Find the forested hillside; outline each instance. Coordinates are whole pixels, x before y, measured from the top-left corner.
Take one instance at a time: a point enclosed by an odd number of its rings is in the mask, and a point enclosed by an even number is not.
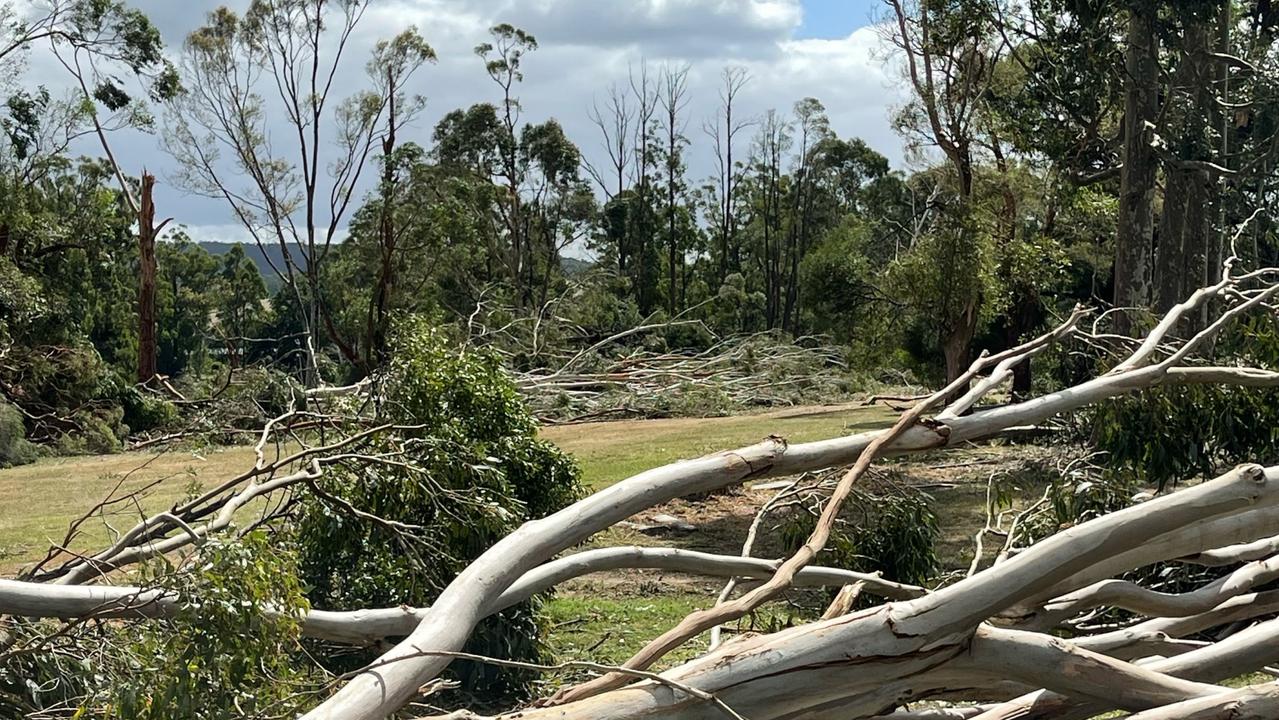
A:
[[[489,25],[470,54],[433,46],[495,10],[454,0],[244,0],[190,16],[186,33],[161,32],[173,9],[130,0],[0,0],[0,469],[72,455],[238,448],[253,465],[231,475],[119,483],[0,591],[0,718],[476,718],[495,709],[510,718],[1089,718],[1118,708],[1134,718],[1279,717],[1279,686],[1247,676],[1279,662],[1275,493],[1279,444],[1279,241],[1275,221],[1279,140],[1279,10],[1264,0],[882,0],[867,27],[899,102],[887,118],[902,149],[892,159],[837,121],[843,84],[833,63],[825,98],[771,93],[763,113],[743,105],[759,79],[726,45],[715,73],[639,33],[588,106],[531,101],[565,79],[539,76],[538,59],[587,42],[582,28]],[[856,401],[890,407],[896,423],[811,443],[780,438],[643,471],[590,495],[575,460],[539,433],[548,424],[637,417],[729,415],[756,407]],[[545,602],[555,587],[585,574],[638,568],[724,577],[729,585],[674,626],[622,651],[619,665],[550,657]],[[941,559],[937,501],[884,457],[977,448],[993,454],[928,472],[989,464],[971,557]],[[635,538],[701,530],[660,510],[674,502],[733,504],[734,487],[782,477],[743,529],[745,546],[692,552]],[[815,13],[805,0],[694,0],[681,4],[616,1],[617,13],[670,12],[695,25],[708,13]],[[463,63],[482,101],[441,107],[438,74]],[[448,20],[433,28],[404,20],[427,4]],[[503,4],[506,13],[570,9],[532,1]],[[197,216],[211,207],[226,221],[215,236]],[[751,558],[756,539],[779,559]],[[778,40],[777,63],[798,50]]]

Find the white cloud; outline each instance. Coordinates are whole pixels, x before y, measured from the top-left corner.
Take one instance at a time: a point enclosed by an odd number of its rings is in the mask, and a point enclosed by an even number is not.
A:
[[[211,242],[236,243],[249,243],[253,242],[252,236],[241,224],[182,224],[173,230],[185,232],[192,240]]]
[[[598,131],[586,116],[594,98],[603,95],[612,83],[625,83],[629,67],[643,60],[689,64],[688,132],[695,142],[688,159],[691,175],[698,180],[710,174],[713,159],[699,127],[717,111],[719,74],[726,65],[745,66],[753,79],[740,100],[744,113],[761,114],[772,107],[784,112],[803,97],[814,97],[825,103],[834,129],[843,137],[860,136],[897,166],[903,161],[902,144],[890,128],[890,112],[904,101],[900,79],[884,68],[885,47],[874,28],[864,27],[841,39],[797,39],[803,11],[799,0],[381,0],[371,5],[352,47],[338,87],[352,92],[362,86],[364,59],[371,44],[414,23],[439,54],[440,62],[421,71],[415,91],[428,97],[427,110],[407,135],[428,146],[432,127],[445,112],[479,102],[496,102],[500,95],[471,49],[488,38],[488,27],[504,21],[520,26],[539,38],[540,49],[524,59],[525,81],[520,90],[527,120],[537,122],[554,116],[591,159],[601,155]],[[219,201],[186,196],[162,184],[158,198],[162,213],[190,226],[193,235],[221,239],[242,239],[228,210]],[[134,4],[150,14],[173,48],[202,21],[206,11],[224,3],[242,11],[248,0],[134,0]],[[167,175],[174,165],[152,136],[122,136],[117,154]]]
[[[774,44],[789,37],[801,23],[802,15],[798,0],[630,0],[611,2],[596,0],[539,0],[532,2],[507,2],[502,14],[511,22],[528,27],[542,42],[583,46],[615,50],[621,48],[641,49],[653,57],[689,59],[722,55],[726,50],[738,55],[754,56],[759,53],[770,54]]]

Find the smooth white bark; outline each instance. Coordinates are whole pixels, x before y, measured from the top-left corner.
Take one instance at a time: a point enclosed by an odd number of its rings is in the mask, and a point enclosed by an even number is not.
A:
[[[493,603],[490,614],[513,606],[570,579],[604,571],[623,569],[656,569],[715,577],[769,578],[778,561],[712,554],[671,548],[619,547],[585,551],[544,564],[525,575]],[[155,590],[127,587],[42,584],[0,579],[0,614],[38,618],[167,618],[177,615],[182,605],[180,597]],[[402,607],[348,611],[310,610],[302,617],[302,631],[305,636],[355,645],[367,645],[389,637],[401,637],[409,635],[426,614],[426,609]],[[817,566],[804,569],[797,578],[797,586],[820,587],[863,583],[866,592],[888,598],[905,599],[924,595],[924,588],[885,580],[877,575]]]

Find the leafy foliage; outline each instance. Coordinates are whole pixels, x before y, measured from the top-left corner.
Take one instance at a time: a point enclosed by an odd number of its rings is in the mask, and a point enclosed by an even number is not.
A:
[[[319,490],[306,498],[298,532],[302,570],[313,604],[326,608],[429,605],[448,582],[472,559],[524,520],[543,516],[574,500],[581,493],[576,465],[553,446],[536,438],[536,426],[494,356],[454,349],[439,332],[418,321],[400,328],[384,387],[386,416],[402,428],[382,449],[395,461],[345,464],[318,482]],[[535,661],[543,657],[534,604],[512,609],[486,622],[471,642],[473,652]],[[502,693],[518,689],[524,676],[465,664],[459,671],[468,689]]]
[[[26,440],[26,431],[23,418],[18,410],[7,402],[0,401],[0,468],[28,464],[36,459],[36,447]]]
[[[198,720],[229,717],[266,718],[293,713],[305,696],[308,680],[295,659],[300,635],[300,612],[308,608],[291,551],[260,531],[230,541],[212,540],[178,567],[155,567],[157,587],[179,593],[184,602],[176,617],[161,623],[146,623],[119,631],[125,655],[113,668],[117,674],[101,678],[105,684],[87,700],[79,716],[126,720]]]
[[[924,584],[933,579],[941,564],[935,552],[940,533],[938,522],[924,495],[917,493],[897,493],[875,494],[855,490],[846,504],[821,560],[834,566],[866,572],[881,572],[887,579],[912,584]],[[785,551],[794,552],[803,544],[816,526],[816,514],[797,511],[781,524],[781,537]]]
[[[1107,453],[1108,463],[1117,473],[1131,473],[1140,481],[1163,489],[1166,485],[1199,476],[1210,478],[1224,467],[1274,456],[1279,450],[1279,392],[1272,389],[1222,387],[1209,385],[1159,388],[1139,395],[1112,400],[1084,413],[1079,425],[1095,448]],[[1279,319],[1263,315],[1244,321],[1219,340],[1217,353],[1251,366],[1272,367],[1279,363]]]

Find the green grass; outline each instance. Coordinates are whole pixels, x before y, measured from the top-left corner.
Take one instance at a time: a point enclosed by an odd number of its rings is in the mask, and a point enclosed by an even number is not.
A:
[[[704,593],[666,592],[636,597],[577,594],[562,594],[551,599],[545,606],[549,630],[547,641],[554,656],[560,661],[589,658],[600,663],[615,665],[625,662],[647,642],[674,626],[693,610],[707,607],[715,598]],[[668,667],[691,659],[706,651],[708,638],[704,635],[691,641],[663,659],[661,667]]]
[[[885,407],[852,407],[796,409],[720,418],[689,418],[595,423],[547,428],[542,434],[574,455],[582,466],[584,482],[590,490],[599,490],[637,473],[678,460],[698,457],[717,451],[732,449],[760,441],[771,435],[778,435],[793,443],[812,441],[888,426],[896,415]]]
[[[231,448],[202,454],[184,451],[43,459],[32,465],[0,470],[0,574],[10,573],[19,566],[41,557],[51,544],[64,542],[69,524],[109,496],[122,497],[150,486],[134,501],[120,502],[104,508],[82,526],[72,546],[83,549],[102,547],[110,538],[112,527],[121,532],[132,526],[143,511],[155,512],[183,498],[194,485],[207,485],[232,476],[251,466],[255,459],[251,448]]]

